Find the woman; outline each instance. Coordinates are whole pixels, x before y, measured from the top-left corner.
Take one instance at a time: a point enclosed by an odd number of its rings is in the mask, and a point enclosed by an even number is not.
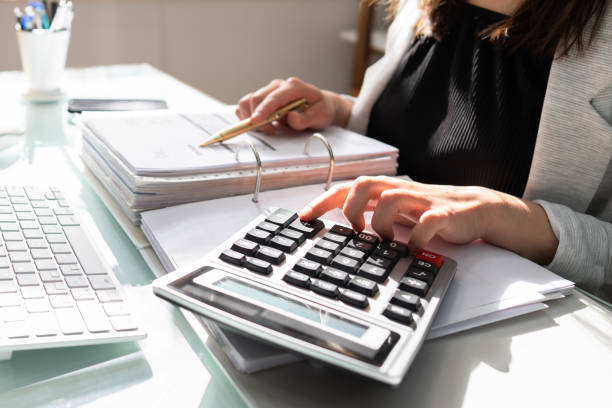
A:
[[[322,129],[333,123],[382,140],[400,148],[399,173],[411,175],[415,183],[389,177],[364,177],[338,186],[313,201],[299,214],[303,220],[314,219],[339,206],[356,231],[364,228],[363,211],[373,210],[372,226],[382,238],[393,239],[392,224],[397,221],[414,225],[410,243],[422,248],[436,235],[454,243],[467,243],[478,238],[520,254],[598,294],[612,286],[612,46],[612,8],[607,0],[424,0],[390,1],[395,18],[389,30],[385,57],[368,69],[359,97],[355,100],[322,90],[294,78],[275,81],[240,100],[236,115],[256,123],[287,102],[304,96],[312,107],[303,113],[293,112],[286,118],[289,127]]]

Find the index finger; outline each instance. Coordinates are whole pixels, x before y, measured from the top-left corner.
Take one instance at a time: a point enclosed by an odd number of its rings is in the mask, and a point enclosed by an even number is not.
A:
[[[280,108],[302,97],[304,97],[311,106],[321,98],[320,91],[315,87],[297,80],[294,81],[290,80],[283,85],[269,93],[258,106],[251,116],[250,123],[253,124],[260,122],[266,119],[273,113]]]
[[[329,211],[342,206],[350,189],[351,183],[344,183],[335,186],[309,203],[299,212],[299,216],[302,221],[310,221],[318,218]]]

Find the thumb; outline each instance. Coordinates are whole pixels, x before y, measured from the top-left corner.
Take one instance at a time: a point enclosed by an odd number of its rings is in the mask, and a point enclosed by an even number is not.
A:
[[[318,129],[322,129],[328,126],[330,123],[326,115],[325,106],[323,103],[316,103],[308,109],[302,112],[297,111],[291,111],[287,116],[287,122],[290,127],[297,130],[303,130],[309,128]]]
[[[449,223],[449,216],[447,211],[439,210],[428,210],[421,215],[418,222],[414,227],[410,239],[410,244],[417,248],[425,248],[437,233],[447,227]]]

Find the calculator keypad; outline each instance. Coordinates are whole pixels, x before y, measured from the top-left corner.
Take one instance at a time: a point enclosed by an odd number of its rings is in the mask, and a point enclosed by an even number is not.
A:
[[[283,209],[278,209],[246,233],[244,237],[235,241],[231,247],[221,252],[219,258],[223,261],[261,275],[270,276],[274,270],[273,264],[287,270],[279,277],[288,284],[341,302],[355,308],[366,310],[374,303],[380,301],[380,287],[389,285],[389,276],[400,259],[408,255],[408,249],[403,243],[382,241],[375,235],[363,232],[357,233],[347,226],[334,225],[319,238],[314,237],[326,226],[321,220],[303,222],[299,220],[296,213]],[[407,269],[398,280],[398,285],[387,289],[388,296],[377,313],[402,324],[415,325],[415,317],[423,313],[424,301],[444,261],[443,257],[432,252],[423,250],[418,252]],[[295,262],[295,256],[288,261],[288,256],[310,240],[314,240],[314,244]]]

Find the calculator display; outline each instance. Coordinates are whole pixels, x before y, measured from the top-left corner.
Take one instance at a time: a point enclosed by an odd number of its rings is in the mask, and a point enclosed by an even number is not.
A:
[[[252,299],[270,306],[278,308],[292,314],[296,315],[327,327],[335,329],[349,335],[359,338],[367,331],[367,327],[352,322],[331,314],[323,310],[317,309],[296,301],[278,295],[261,288],[255,287],[243,282],[235,280],[229,277],[226,277],[215,282],[213,285],[218,287]]]

